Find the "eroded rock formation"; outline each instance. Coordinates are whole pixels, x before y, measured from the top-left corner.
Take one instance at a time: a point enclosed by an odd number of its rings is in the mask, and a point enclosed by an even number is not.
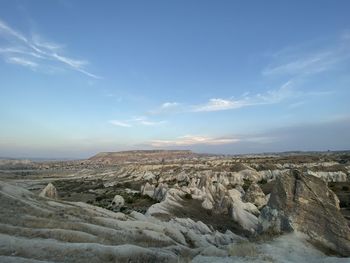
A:
[[[267,206],[261,211],[260,220],[260,232],[273,231],[271,232],[280,233],[294,231],[299,231],[307,234],[312,241],[343,256],[350,256],[350,230],[346,221],[339,210],[339,201],[335,194],[329,189],[324,181],[316,177],[304,174],[297,170],[293,170],[282,175],[277,178]]]
[[[58,193],[55,187],[52,183],[49,183],[39,194],[39,196],[44,197],[50,198],[53,199],[57,199],[58,197]]]

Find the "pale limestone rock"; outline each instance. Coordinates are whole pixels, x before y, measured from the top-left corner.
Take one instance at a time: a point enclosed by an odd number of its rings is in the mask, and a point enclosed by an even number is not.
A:
[[[119,195],[115,195],[112,201],[111,205],[114,209],[115,208],[119,209],[124,206],[125,202],[123,197]]]
[[[347,182],[348,180],[347,174],[341,171],[333,172],[328,172],[320,171],[314,172],[308,169],[307,174],[315,176],[322,179],[327,182]]]
[[[155,186],[154,185],[150,185],[148,182],[143,186],[141,188],[141,195],[147,195],[152,198],[153,198],[155,190]]]
[[[164,200],[166,193],[168,190],[168,185],[166,184],[160,183],[154,191],[153,199],[154,199],[160,202],[160,201]]]
[[[257,206],[258,209],[260,209],[267,204],[267,199],[265,195],[258,184],[254,183],[252,183],[249,187],[243,198],[243,201],[252,203]]]
[[[156,177],[152,172],[148,171],[146,171],[143,176],[143,179],[147,181],[151,181],[152,182]]]
[[[254,205],[250,203],[246,203],[242,202],[241,198],[241,194],[238,190],[234,189],[229,189],[228,192],[229,201],[228,208],[231,216],[235,222],[236,222],[240,225],[245,229],[251,232],[255,232],[257,228],[258,224],[258,218],[253,214],[259,214],[259,213],[258,209]]]
[[[261,210],[259,232],[271,231],[277,233],[296,231],[302,232],[308,235],[311,240],[321,246],[334,251],[343,256],[350,256],[350,229],[347,224],[346,220],[340,212],[338,200],[334,193],[328,188],[326,182],[319,178],[301,172],[297,170],[291,170],[291,171],[277,178],[267,206]]]
[[[188,182],[190,180],[187,174],[183,171],[179,173],[176,177],[176,180],[179,182],[183,182],[181,181]]]
[[[257,230],[258,224],[258,219],[256,216],[249,212],[244,209],[244,203],[241,201],[237,201],[233,203],[232,204],[232,205],[230,209],[229,209],[231,216],[235,222],[239,223],[241,227],[253,233]]]
[[[211,201],[207,198],[202,202],[201,206],[205,209],[209,210],[213,209],[213,205]]]
[[[52,183],[50,183],[40,192],[39,196],[44,197],[50,198],[53,199],[58,199],[58,193],[55,187]]]

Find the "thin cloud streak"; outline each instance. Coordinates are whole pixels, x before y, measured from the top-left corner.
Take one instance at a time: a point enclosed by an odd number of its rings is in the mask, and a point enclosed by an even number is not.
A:
[[[233,143],[240,141],[236,138],[216,138],[207,136],[203,136],[197,135],[198,136],[190,135],[185,135],[172,140],[152,140],[152,141],[148,143],[148,145],[159,148],[163,147],[182,146],[202,145],[219,145]]]
[[[306,97],[323,96],[332,94],[332,91],[320,91],[306,92],[295,89],[295,83],[292,79],[283,84],[280,88],[273,90],[269,90],[264,93],[260,93],[253,95],[249,95],[249,93],[244,93],[241,97],[237,99],[231,98],[213,98],[209,99],[206,103],[194,105],[188,105],[177,103],[172,106],[172,113],[205,112],[225,111],[238,109],[246,107],[258,106],[267,105],[277,104],[287,100],[294,99],[300,99],[300,101],[304,101]],[[163,105],[167,105],[169,103],[163,103],[158,109],[150,112],[153,114],[169,113],[168,107],[163,108]],[[299,103],[299,101],[295,101],[297,102],[292,103]]]
[[[281,76],[287,75],[292,76],[302,76],[319,73],[336,68],[340,64],[346,60],[350,59],[349,38],[347,38],[345,33],[342,34],[333,47],[329,47],[319,50],[306,51],[299,48],[286,48],[272,55],[274,61],[262,71],[262,75],[266,77]]]
[[[143,116],[139,117],[138,117],[127,120],[122,121],[118,120],[110,120],[109,123],[115,126],[126,127],[132,127],[136,125],[151,126],[155,126],[160,125],[166,123],[166,121],[152,121]]]
[[[178,103],[172,103],[170,108],[176,109],[177,113],[182,112],[208,112],[230,110],[251,106],[274,104],[278,103],[286,99],[294,97],[298,95],[292,88],[293,81],[289,81],[284,84],[277,90],[270,90],[263,94],[258,94],[250,96],[246,92],[241,98],[237,99],[230,98],[226,99],[222,98],[212,98],[207,102],[203,104],[195,105],[185,105]],[[168,108],[170,107],[170,103],[163,103],[161,107],[157,110],[151,112],[154,113],[164,113],[168,112]],[[166,107],[163,106],[166,105]]]
[[[40,40],[40,37],[34,36],[32,40],[29,39],[19,32],[15,30],[9,26],[4,22],[0,19],[0,37],[9,41],[10,43],[11,47],[0,47],[0,54],[4,57],[5,61],[10,62],[16,60],[29,61],[27,57],[35,58],[35,61],[31,61],[32,65],[36,64],[36,67],[42,66],[45,67],[49,63],[53,61],[64,65],[89,77],[97,79],[101,79],[101,77],[89,72],[84,68],[88,63],[87,61],[74,59],[58,54],[58,51],[63,48],[59,45],[54,43],[44,42]],[[19,65],[30,67],[30,63],[16,63]],[[19,58],[19,55],[24,56]]]
[[[302,58],[282,64],[277,65],[268,67],[262,71],[263,76],[280,75],[287,75],[308,74],[317,73],[325,71],[329,69],[333,64],[337,63],[341,59],[333,57],[335,54],[331,52],[321,53],[312,55],[308,57]]]
[[[124,127],[132,127],[131,125],[125,122],[120,121],[116,120],[110,120],[109,123],[115,126]]]
[[[165,102],[161,104],[157,109],[149,111],[148,113],[151,114],[155,114],[172,113],[178,113],[179,111],[183,111],[184,105],[180,104],[182,103],[174,102]]]
[[[11,57],[6,60],[8,63],[20,65],[25,67],[29,67],[31,69],[36,69],[38,66],[38,64],[34,62],[27,59],[22,58],[18,57]]]

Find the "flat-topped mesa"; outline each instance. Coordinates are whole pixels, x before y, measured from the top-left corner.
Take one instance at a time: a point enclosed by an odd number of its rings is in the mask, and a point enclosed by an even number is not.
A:
[[[154,161],[159,162],[168,160],[172,160],[184,158],[188,159],[193,158],[200,156],[200,155],[193,152],[189,150],[136,150],[134,151],[107,152],[101,152],[90,158],[88,160],[93,163],[108,164],[115,164],[129,162],[150,162]]]

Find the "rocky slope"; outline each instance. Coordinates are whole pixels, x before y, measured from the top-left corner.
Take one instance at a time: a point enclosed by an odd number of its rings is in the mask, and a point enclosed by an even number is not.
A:
[[[87,160],[68,162],[35,163],[36,169],[22,177],[16,170],[0,170],[0,262],[214,262],[342,262],[348,262],[349,258],[342,258],[338,256],[349,256],[349,228],[345,217],[348,203],[349,165],[346,158],[337,155],[301,156],[267,156],[237,157],[211,156],[183,157],[182,153],[175,158],[160,159],[161,152],[137,152],[142,156],[129,157],[133,153],[128,153],[130,162],[105,162],[105,157],[99,161]],[[339,199],[328,187],[340,193]]]
[[[262,211],[260,218],[260,231],[264,232],[268,231],[278,233],[294,231],[300,231],[308,235],[312,242],[327,249],[343,256],[350,257],[350,230],[345,219],[340,212],[338,197],[327,187],[326,183],[317,177],[305,175],[297,170],[293,170],[277,178],[267,206]]]

